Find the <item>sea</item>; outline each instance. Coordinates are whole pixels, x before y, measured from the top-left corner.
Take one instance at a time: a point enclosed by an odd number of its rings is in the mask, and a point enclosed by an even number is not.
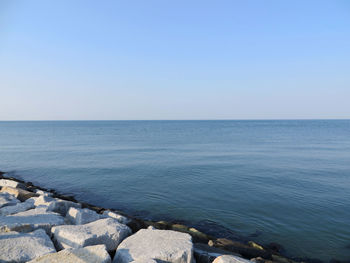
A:
[[[206,120],[200,121],[44,121],[0,122],[0,170],[47,188],[53,188],[64,194],[74,195],[78,200],[109,208],[113,208],[137,217],[154,220],[166,220],[185,223],[213,235],[235,239],[252,240],[263,245],[273,242],[283,245],[286,255],[296,258],[312,258],[327,262],[333,259],[350,261],[350,120]]]

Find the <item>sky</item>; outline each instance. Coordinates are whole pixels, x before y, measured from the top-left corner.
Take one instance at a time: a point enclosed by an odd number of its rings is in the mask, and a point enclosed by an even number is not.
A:
[[[285,0],[255,0],[228,1],[182,0],[131,0],[117,1],[61,0],[57,1],[35,0],[30,1],[0,0],[0,120],[165,120],[180,119],[334,119],[350,118],[350,0]]]

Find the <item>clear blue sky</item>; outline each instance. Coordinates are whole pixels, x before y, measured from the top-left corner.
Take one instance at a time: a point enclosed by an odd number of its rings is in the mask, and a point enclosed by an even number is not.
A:
[[[225,1],[154,0],[96,1],[79,0],[35,1],[0,0],[0,120],[127,119],[283,119],[316,118],[350,118],[350,1],[346,0],[307,0]]]

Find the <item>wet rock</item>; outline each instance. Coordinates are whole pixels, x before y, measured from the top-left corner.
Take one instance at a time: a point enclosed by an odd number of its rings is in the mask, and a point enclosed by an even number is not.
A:
[[[107,210],[106,209],[103,213],[104,216],[113,218],[117,219],[120,223],[124,224],[128,224],[131,220],[130,219],[126,217],[111,211]]]
[[[16,203],[20,203],[20,201],[12,195],[8,193],[4,192],[0,192],[0,208],[7,206],[12,206],[18,204]]]
[[[121,241],[129,235],[131,234],[131,230],[127,226],[120,223],[115,219],[109,218],[104,219],[100,219],[96,221],[86,224],[82,225],[69,225],[59,226],[53,227],[51,231],[53,235],[53,238],[57,245],[60,249],[67,248],[76,248],[94,245],[102,244],[106,245],[107,250],[110,251],[115,250]]]
[[[244,259],[243,258],[231,255],[223,255],[218,257],[212,262],[215,263],[252,263],[248,260]]]
[[[30,233],[18,233],[16,232],[0,233],[0,262],[26,262],[37,257],[50,253],[56,252],[53,244],[49,237],[45,232],[45,231],[40,229]]]
[[[115,263],[123,263],[137,261],[147,262],[150,260],[155,260],[161,262],[165,262],[188,263],[195,262],[193,255],[193,245],[189,234],[168,230],[155,230],[141,229],[135,234],[127,238],[119,245],[113,261]]]
[[[260,245],[252,241],[249,241],[248,244],[250,247],[261,250],[264,250],[264,248]]]
[[[279,253],[285,251],[284,247],[281,245],[275,242],[273,242],[269,243],[266,247],[268,249],[269,249],[274,252]]]
[[[194,246],[194,254],[196,261],[196,263],[212,263],[215,259],[216,258],[222,255],[226,255],[228,254],[237,256],[241,256],[238,254],[236,254],[228,252],[228,251],[213,247],[211,247],[205,244],[201,243],[195,243]]]
[[[82,209],[71,207],[70,207],[67,213],[66,218],[70,223],[77,225],[85,224],[88,223],[101,219],[101,215],[98,214],[94,211],[86,208]]]
[[[15,204],[17,205],[7,206],[0,208],[0,215],[4,216],[7,215],[15,214],[17,213],[26,211],[30,209],[34,208],[34,201],[30,199],[25,200],[27,201],[20,203]]]
[[[252,258],[261,257],[266,259],[270,259],[271,257],[271,253],[267,251],[254,248],[239,242],[230,240],[223,238],[219,238],[215,240],[211,240],[208,242],[209,246],[212,246],[224,249],[242,255],[243,257],[251,259]]]
[[[127,225],[132,231],[132,233],[135,233],[141,229],[146,228],[147,226],[144,221],[136,218],[132,218],[130,222],[127,223]]]
[[[37,206],[46,206],[48,211],[51,211],[56,212],[64,216],[66,215],[70,207],[80,208],[82,206],[78,203],[73,202],[47,196],[42,195],[34,199],[35,201],[34,205]]]
[[[104,245],[96,245],[94,246],[89,246],[82,248],[77,248],[65,249],[56,253],[49,254],[36,258],[28,263],[63,263],[61,262],[68,263],[85,263],[89,262],[98,263],[110,263],[111,259]]]
[[[38,196],[38,194],[31,192],[28,191],[23,189],[10,187],[8,186],[3,186],[0,192],[3,192],[8,193],[14,196],[18,199],[23,202],[24,201],[32,197],[34,197]]]
[[[19,232],[29,232],[41,228],[45,230],[45,231],[49,233],[52,226],[60,225],[64,224],[64,218],[58,214],[53,212],[47,212],[46,208],[38,208],[32,209],[26,211],[11,215],[7,216],[0,216],[0,232],[16,231]]]

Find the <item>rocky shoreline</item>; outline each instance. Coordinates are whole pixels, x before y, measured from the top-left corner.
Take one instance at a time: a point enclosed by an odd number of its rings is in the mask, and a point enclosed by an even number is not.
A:
[[[0,262],[111,262],[115,263],[134,262],[161,262],[188,263],[192,262],[203,263],[224,263],[228,262],[245,263],[253,262],[258,263],[287,263],[304,262],[300,260],[296,261],[281,255],[280,247],[276,244],[265,247],[252,241],[242,242],[235,241],[224,238],[217,238],[185,225],[163,221],[148,221],[133,217],[111,209],[107,209],[82,202],[78,202],[73,196],[62,195],[51,189],[46,189],[7,175],[0,171]]]

